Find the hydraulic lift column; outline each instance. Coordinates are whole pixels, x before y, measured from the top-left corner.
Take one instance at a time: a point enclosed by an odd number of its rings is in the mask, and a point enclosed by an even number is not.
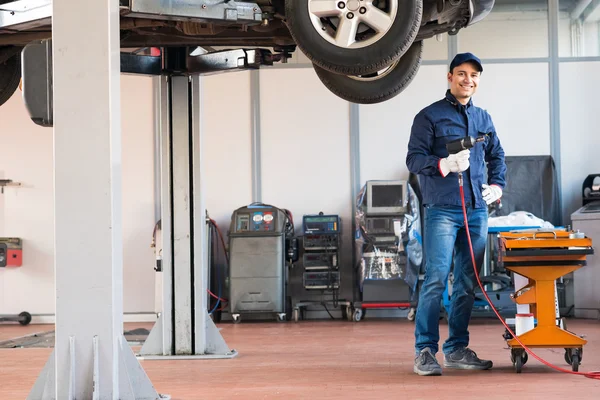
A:
[[[201,159],[200,99],[201,79],[197,73],[187,73],[187,48],[163,49],[163,68],[165,72],[160,78],[159,90],[160,94],[161,196],[163,267],[162,313],[139,354],[145,358],[233,358],[238,352],[229,349],[207,312],[207,284],[208,278],[207,231]]]

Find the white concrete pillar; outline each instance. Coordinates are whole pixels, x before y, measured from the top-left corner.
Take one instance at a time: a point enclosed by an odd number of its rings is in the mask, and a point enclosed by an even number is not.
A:
[[[53,0],[53,26],[55,213],[56,314],[56,336],[55,357],[57,376],[57,397],[67,399],[70,390],[74,390],[74,398],[92,398],[93,337],[98,336],[99,352],[100,399],[118,398],[118,369],[119,341],[123,333],[123,303],[121,171],[120,58],[118,0],[86,2],[74,2],[70,0]],[[74,337],[75,351],[74,388],[70,387],[69,367],[71,356],[69,350],[69,337]]]

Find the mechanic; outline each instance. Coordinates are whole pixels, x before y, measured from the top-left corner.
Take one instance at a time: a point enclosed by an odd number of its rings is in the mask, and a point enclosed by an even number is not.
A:
[[[449,337],[443,345],[444,368],[487,370],[493,366],[492,361],[479,359],[475,352],[468,348],[469,340],[468,326],[474,302],[474,286],[476,282],[464,222],[457,174],[463,171],[465,200],[469,229],[477,266],[480,270],[483,261],[488,227],[488,205],[500,199],[505,183],[506,168],[503,149],[497,136],[491,117],[485,110],[474,106],[472,98],[478,87],[483,68],[480,59],[470,53],[457,54],[451,63],[447,77],[450,88],[443,99],[432,104],[416,114],[412,128],[406,161],[409,170],[419,176],[424,206],[424,225],[425,279],[420,291],[416,317],[414,372],[420,375],[441,375],[442,370],[435,356],[438,350],[440,305],[452,265],[454,264],[451,302],[448,314]],[[486,135],[484,142],[477,143],[473,148],[449,155],[445,145],[449,142],[468,135],[475,137]],[[488,171],[485,177],[486,162]]]

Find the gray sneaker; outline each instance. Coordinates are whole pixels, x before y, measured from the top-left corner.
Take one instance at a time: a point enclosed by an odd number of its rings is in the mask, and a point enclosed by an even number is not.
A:
[[[424,348],[415,359],[413,371],[417,374],[423,376],[438,376],[442,374],[442,369],[439,364],[435,357],[429,348]]]
[[[444,367],[457,369],[480,370],[484,370],[491,369],[493,365],[493,362],[489,360],[482,360],[478,358],[475,352],[468,348],[462,348],[444,356]]]

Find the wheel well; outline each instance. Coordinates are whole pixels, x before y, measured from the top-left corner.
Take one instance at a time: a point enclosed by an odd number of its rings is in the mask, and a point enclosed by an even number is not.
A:
[[[470,16],[469,1],[465,0],[452,2],[445,0],[443,9],[439,9],[440,0],[424,0],[423,15],[421,28],[418,35],[419,40],[426,39],[442,33],[452,32],[454,35],[459,30],[467,26]]]

